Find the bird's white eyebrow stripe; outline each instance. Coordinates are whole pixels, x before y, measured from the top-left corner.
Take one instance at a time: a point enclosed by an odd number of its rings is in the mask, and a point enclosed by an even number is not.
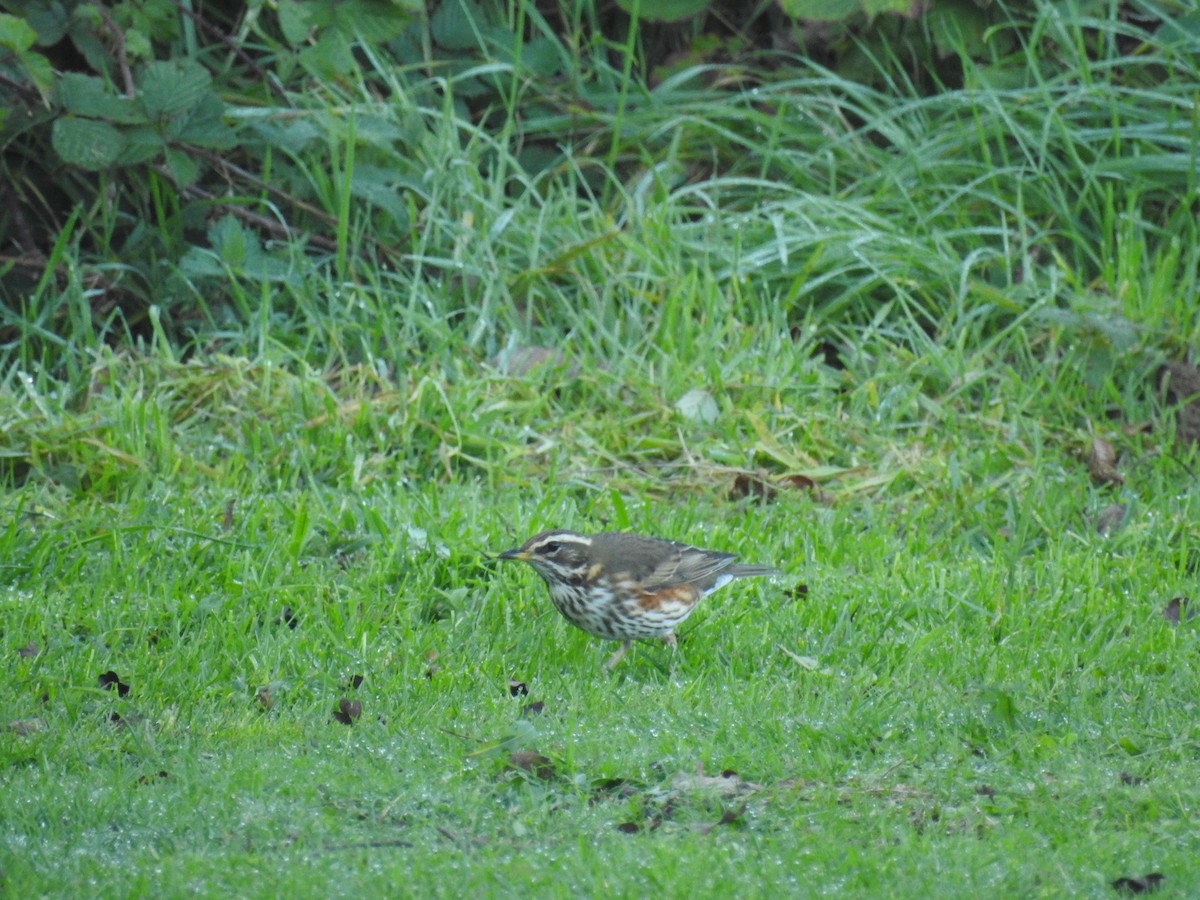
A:
[[[530,550],[540,549],[553,542],[570,543],[586,546],[593,544],[590,536],[563,531],[545,532],[530,539],[526,546]]]

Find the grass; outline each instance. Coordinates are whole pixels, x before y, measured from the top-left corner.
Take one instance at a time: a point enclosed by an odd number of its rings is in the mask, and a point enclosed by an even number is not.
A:
[[[399,423],[399,401],[369,384],[291,374],[234,360],[207,364],[110,357],[86,413],[39,421],[40,473],[12,498],[0,555],[6,561],[3,648],[16,688],[3,699],[4,732],[6,884],[65,894],[87,883],[99,895],[275,890],[308,894],[415,887],[434,894],[525,887],[552,895],[587,891],[721,894],[732,882],[750,889],[905,895],[935,886],[949,893],[1104,893],[1117,876],[1163,869],[1177,886],[1198,877],[1186,849],[1195,841],[1195,627],[1167,624],[1158,611],[1173,595],[1193,593],[1195,493],[1178,490],[1187,460],[1156,450],[1157,436],[1120,437],[1129,465],[1131,517],[1115,535],[1100,537],[1090,519],[1109,499],[1089,484],[1076,430],[1060,421],[1063,409],[1087,406],[1085,386],[997,376],[987,398],[912,390],[869,411],[847,371],[821,370],[785,386],[735,389],[716,423],[693,424],[645,399],[626,401],[643,434],[631,437],[580,411],[602,407],[616,373],[582,376],[545,395],[544,384],[485,375],[399,392],[418,408],[425,391],[444,397],[441,416],[503,405],[539,436],[513,461],[514,432],[486,431],[494,483],[453,453],[406,477],[416,453],[380,460],[368,437],[382,427],[398,447],[437,427],[433,408]],[[545,525],[633,528],[735,550],[751,560],[780,562],[785,578],[717,593],[689,623],[677,657],[648,645],[606,678],[598,668],[610,648],[559,620],[531,572],[491,565],[484,556]],[[715,444],[751,452],[746,416],[761,415],[794,453],[819,453],[843,471],[823,485],[831,501],[785,490],[767,504],[730,498],[731,473],[710,461],[659,467],[637,445],[716,459]],[[878,385],[916,384],[915,373],[969,365],[951,348],[940,357],[890,358],[870,374]],[[511,751],[544,754],[550,777],[510,767]],[[359,700],[363,714],[349,728],[330,717],[342,698]],[[109,670],[131,688],[124,698],[97,683]],[[554,463],[542,466],[539,442],[554,439]],[[805,429],[785,418],[803,402]],[[852,437],[827,449],[833,427]]]
[[[744,95],[628,93],[626,115],[596,145],[615,167],[582,153],[542,176],[521,175],[512,147],[550,122],[524,118],[511,146],[457,118],[452,102],[406,109],[427,177],[404,263],[365,270],[356,251],[387,228],[339,194],[348,175],[302,159],[342,218],[338,253],[316,265],[296,247],[261,247],[289,272],[205,250],[224,279],[193,278],[194,296],[165,298],[143,330],[94,315],[81,271],[5,320],[18,330],[0,382],[4,497],[0,522],[0,649],[12,688],[0,695],[0,878],[12,895],[603,895],[1110,896],[1115,878],[1163,872],[1162,894],[1187,897],[1200,881],[1197,620],[1172,625],[1160,613],[1173,596],[1197,598],[1197,461],[1152,388],[1157,363],[1196,341],[1194,223],[1154,180],[1171,168],[1158,149],[1180,134],[1137,126],[1178,103],[1183,76],[1151,91],[1037,71],[1025,87],[891,98],[811,71]],[[546,526],[649,532],[780,565],[780,579],[736,584],[709,598],[682,630],[678,653],[644,644],[607,677],[599,666],[613,647],[569,628],[532,572],[486,558]],[[537,345],[562,352],[562,363],[506,374],[487,360]],[[1094,438],[1113,444],[1123,485],[1094,485],[1085,459]],[[632,171],[621,141],[643,143],[646,165]],[[1096,519],[1115,502],[1127,508],[1102,535]],[[1154,61],[1119,57],[1130,82]],[[1094,154],[1101,125],[1117,150]]]

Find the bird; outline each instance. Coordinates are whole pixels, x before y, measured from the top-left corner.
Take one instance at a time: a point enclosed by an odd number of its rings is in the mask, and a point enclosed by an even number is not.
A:
[[[738,578],[778,575],[775,567],[737,563],[735,553],[706,550],[680,542],[623,532],[602,532],[589,535],[556,528],[535,535],[518,546],[495,555],[498,560],[519,560],[530,564],[545,581],[555,607],[572,625],[596,637],[622,642],[620,648],[604,663],[603,672],[609,672],[626,655],[635,640],[659,638],[674,649],[676,644],[675,629],[688,618],[701,598]]]

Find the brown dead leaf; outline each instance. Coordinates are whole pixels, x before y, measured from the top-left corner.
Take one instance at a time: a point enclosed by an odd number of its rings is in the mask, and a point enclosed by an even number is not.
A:
[[[543,780],[549,780],[555,776],[554,763],[547,757],[535,751],[511,751],[508,756],[507,765],[509,769],[525,771]]]
[[[824,365],[839,371],[847,369],[847,363],[843,356],[845,349],[835,342],[827,340],[812,344],[812,356],[821,360]],[[791,336],[793,340],[801,340],[804,331],[798,326],[794,326],[791,330]]]
[[[807,598],[809,591],[808,585],[804,583],[798,583],[784,590],[783,594],[785,598],[792,602],[797,602]]]
[[[39,717],[28,719],[11,721],[8,726],[11,731],[18,735],[25,736],[37,733],[45,729],[47,726],[45,719]]]
[[[521,710],[522,717],[529,718],[541,714],[544,710],[545,705],[544,701],[534,701],[525,705]]]
[[[1110,484],[1124,484],[1124,479],[1116,468],[1117,455],[1115,450],[1111,444],[1102,439],[1094,437],[1091,443],[1087,463],[1089,472],[1094,482],[1099,485]]]
[[[22,659],[31,659],[36,658],[40,655],[40,651],[37,645],[32,640],[28,644],[18,649],[18,656]]]
[[[657,823],[654,827],[658,827],[663,821],[671,821],[679,811],[681,807],[678,796],[669,796],[659,807],[657,812],[654,817]]]
[[[99,686],[103,689],[112,690],[116,690],[119,697],[124,697],[128,695],[130,691],[130,686],[126,683],[122,682],[116,672],[111,670],[103,673],[98,677]]]
[[[1200,609],[1186,597],[1175,597],[1162,609],[1161,614],[1168,623],[1174,626],[1178,626],[1182,622],[1190,621],[1200,616]]]
[[[744,814],[747,807],[747,803],[742,803],[738,809],[728,809],[724,811],[721,817],[717,822],[701,825],[698,832],[702,834],[707,834],[717,828],[735,823],[741,819]]]
[[[589,803],[594,804],[602,801],[627,799],[643,791],[646,786],[630,778],[614,777],[600,780],[593,784]]]
[[[1157,871],[1143,876],[1129,877],[1121,877],[1111,882],[1111,886],[1118,892],[1132,894],[1150,893],[1158,890],[1165,876]]]
[[[772,485],[769,479],[757,473],[749,472],[739,472],[735,477],[729,491],[729,497],[735,500],[739,499],[752,498],[756,499],[763,503],[773,500],[777,493],[776,487]]]
[[[269,688],[264,687],[257,692],[255,700],[261,711],[268,711],[272,709],[274,705],[274,698]]]
[[[1124,523],[1127,510],[1125,505],[1118,503],[1113,503],[1100,512],[1096,519],[1095,526],[1099,535],[1105,536],[1118,530]]]
[[[664,820],[664,816],[660,813],[655,815],[647,816],[643,822],[629,821],[620,823],[616,826],[617,830],[627,834],[635,834],[642,831],[651,832],[660,828]]]
[[[782,487],[793,490],[798,490],[813,491],[816,487],[816,482],[808,476],[800,474],[791,474],[783,476],[779,479],[779,483]]]
[[[361,701],[356,699],[352,701],[347,698],[341,698],[336,709],[332,713],[333,718],[342,724],[349,726],[361,717],[362,709]]]
[[[1176,408],[1176,437],[1179,442],[1190,443],[1200,443],[1200,369],[1184,362],[1173,362],[1165,364],[1159,371],[1159,386],[1167,403]]]
[[[810,493],[817,502],[827,505],[832,504],[832,496],[818,489],[815,480],[806,475],[797,473],[789,474],[774,478],[767,473],[760,470],[738,472],[735,476],[728,493],[729,498],[735,500],[750,498],[755,499],[764,504],[776,499],[780,491],[804,491]]]

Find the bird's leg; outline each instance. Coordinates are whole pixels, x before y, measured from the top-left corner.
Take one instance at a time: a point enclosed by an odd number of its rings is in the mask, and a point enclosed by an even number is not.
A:
[[[605,663],[602,668],[603,672],[608,673],[620,662],[627,653],[633,644],[633,640],[627,640],[622,642],[620,647]]]
[[[663,642],[671,649],[670,665],[670,670],[673,672],[678,659],[677,648],[677,640],[673,631],[666,634],[662,637]]]

